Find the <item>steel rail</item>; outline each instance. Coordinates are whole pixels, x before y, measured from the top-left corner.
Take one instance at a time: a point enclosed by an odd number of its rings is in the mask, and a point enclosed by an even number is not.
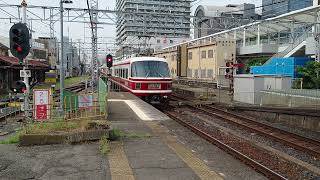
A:
[[[286,131],[279,129],[257,121],[255,121],[249,118],[242,116],[210,106],[206,105],[202,105],[202,107],[193,106],[191,105],[186,105],[189,107],[205,113],[211,116],[213,116],[231,123],[257,133],[266,137],[271,138],[277,141],[290,146],[298,150],[305,152],[318,158],[320,158],[320,142],[309,138],[305,137]]]
[[[188,128],[196,134],[225,151],[233,156],[238,159],[250,166],[257,171],[263,174],[267,177],[271,179],[276,179],[283,180],[288,179],[281,175],[265,166],[262,164],[254,160],[242,153],[233,148],[219,140],[213,137],[212,136],[191,124],[184,121],[180,118],[178,117],[174,114],[166,111],[165,113],[172,119],[176,121],[182,125]]]
[[[316,140],[312,139],[293,133],[284,130],[262,123],[250,118],[240,115],[215,107],[207,105],[200,105],[206,109],[191,105],[187,105],[189,107],[205,113],[207,114],[229,122],[233,124],[255,132],[260,134],[266,137],[271,138],[277,141],[290,146],[296,149],[307,153],[316,157],[316,158],[320,158],[320,142]],[[176,95],[172,95],[173,99],[180,99],[188,101],[190,99],[182,97]]]

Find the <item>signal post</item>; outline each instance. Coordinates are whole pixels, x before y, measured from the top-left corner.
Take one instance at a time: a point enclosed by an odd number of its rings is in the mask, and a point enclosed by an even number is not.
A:
[[[19,59],[19,63],[20,65],[24,64],[23,69],[24,79],[24,83],[26,87],[26,91],[24,93],[25,96],[24,101],[24,105],[25,115],[26,119],[28,117],[29,103],[30,86],[29,83],[29,75],[27,75],[27,61],[23,62],[24,58],[29,54],[30,48],[30,35],[28,27],[26,25],[26,11],[27,3],[23,0],[21,4],[22,6],[22,23],[18,23],[13,25],[10,30],[9,34],[10,40],[10,50],[13,56],[14,56]]]

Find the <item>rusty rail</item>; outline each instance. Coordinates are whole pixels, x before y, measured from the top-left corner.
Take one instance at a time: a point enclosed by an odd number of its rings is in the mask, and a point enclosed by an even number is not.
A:
[[[226,152],[250,166],[257,171],[263,174],[269,178],[272,179],[277,179],[281,180],[286,178],[276,172],[272,170],[260,163],[254,160],[242,153],[224,143],[217,139],[211,136],[205,132],[191,124],[184,121],[175,114],[171,112],[165,112],[168,116],[182,125],[188,128],[196,134],[203,138],[209,142],[215,145]]]

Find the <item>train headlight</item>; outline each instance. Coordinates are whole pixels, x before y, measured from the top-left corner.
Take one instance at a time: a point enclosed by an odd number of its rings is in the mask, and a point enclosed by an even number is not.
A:
[[[141,83],[136,83],[135,88],[136,89],[141,89]]]

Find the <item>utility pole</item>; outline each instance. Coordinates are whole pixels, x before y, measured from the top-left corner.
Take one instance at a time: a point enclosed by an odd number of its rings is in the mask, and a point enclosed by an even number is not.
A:
[[[29,97],[30,91],[29,78],[26,76],[24,76],[24,82],[26,86],[26,90],[25,94],[24,103],[25,116],[26,118],[29,117]],[[25,24],[27,23],[27,19],[26,12],[27,4],[25,0],[23,0],[21,4],[22,8],[22,23]],[[28,62],[25,58],[25,62],[23,67],[23,71],[26,72],[28,64]]]
[[[63,95],[64,85],[65,74],[64,69],[64,49],[63,44],[64,46],[63,33],[63,14],[64,10],[63,7],[63,3],[67,3],[70,4],[73,2],[70,0],[60,0],[60,24],[61,44],[61,48],[60,53],[61,57],[60,62],[60,111],[62,115],[63,113],[63,99],[64,93]]]
[[[63,96],[64,84],[64,59],[63,54],[64,56],[63,39],[63,11],[64,13],[63,6],[63,0],[60,0],[60,24],[61,44],[61,48],[60,52],[61,56],[60,63],[60,112],[63,113],[63,100],[64,94]]]
[[[92,20],[91,24],[92,32],[92,84],[92,92],[94,92],[94,86],[97,84],[98,80],[98,70],[97,53],[97,28],[98,12],[96,11],[98,8],[98,0],[91,0],[91,10]]]

